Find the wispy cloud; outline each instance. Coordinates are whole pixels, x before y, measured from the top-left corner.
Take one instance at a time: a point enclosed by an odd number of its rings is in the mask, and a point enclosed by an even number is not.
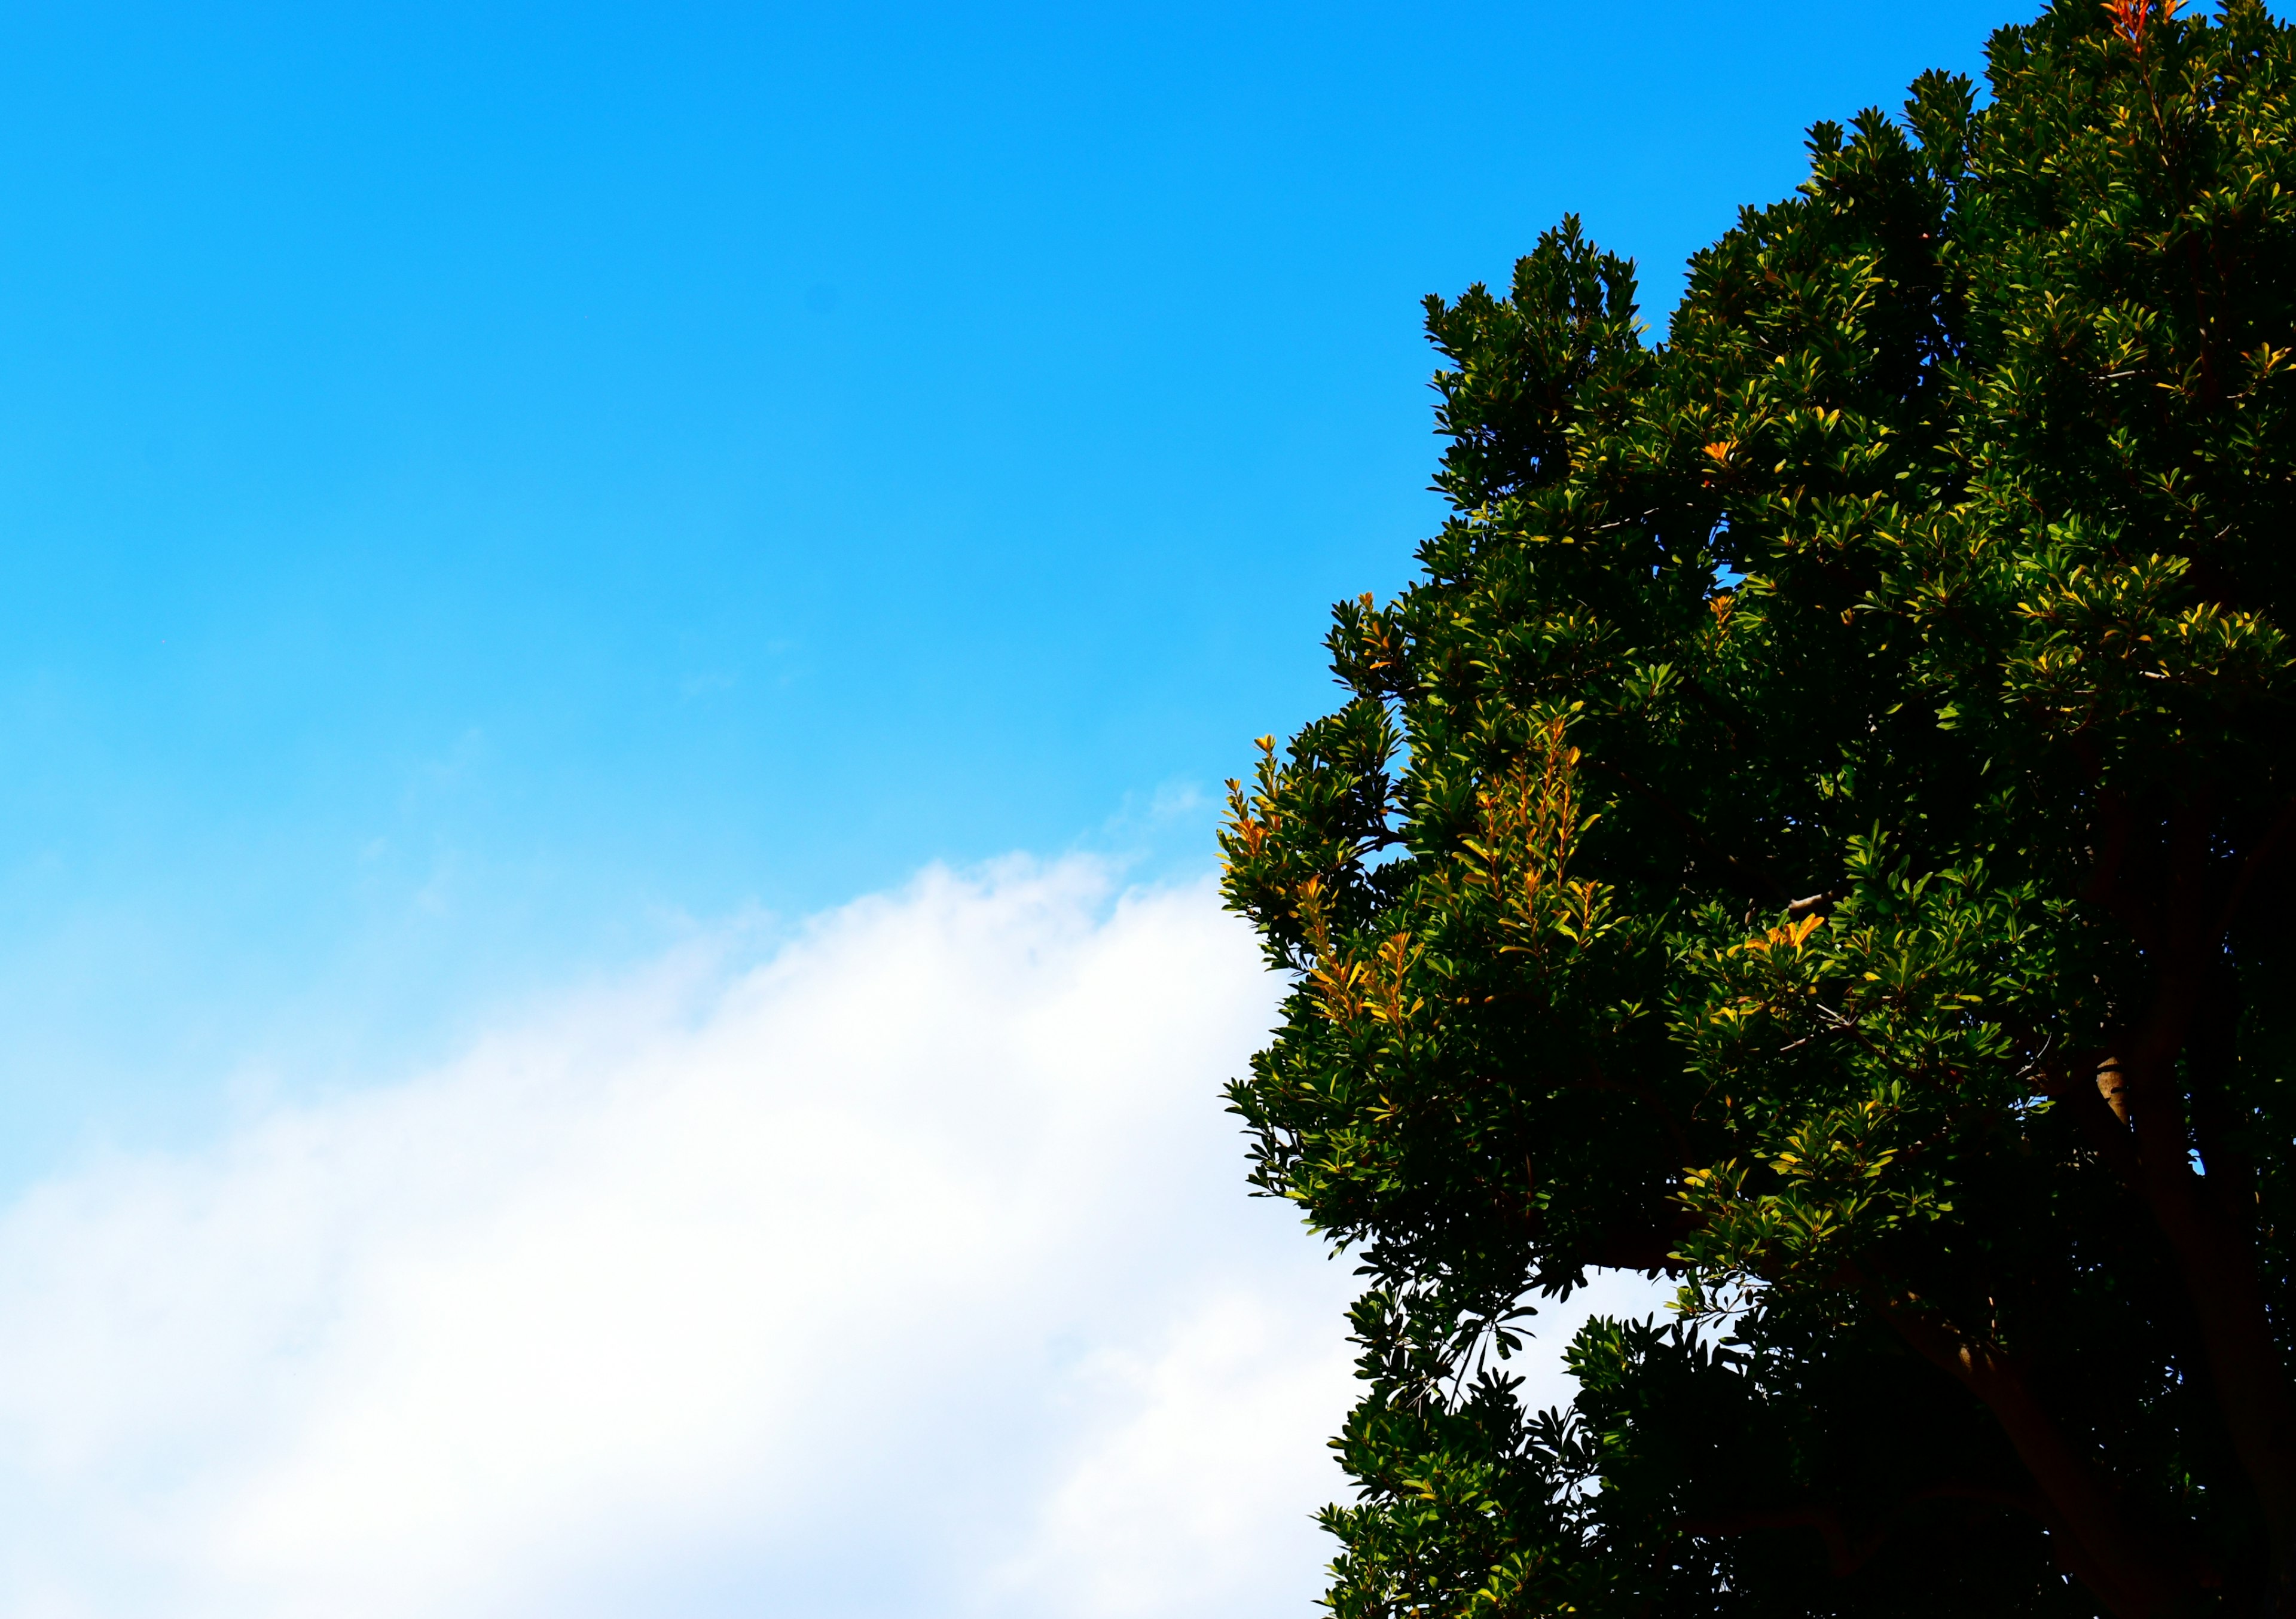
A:
[[[36,1619],[439,1619],[736,1614],[1144,1619],[1308,1611],[1328,1550],[1308,1516],[1342,1486],[1324,1444],[1351,1396],[1341,1313],[1356,1279],[1322,1256],[1282,1206],[1243,1197],[1239,1141],[1216,1096],[1267,1028],[1275,988],[1204,885],[1116,894],[1104,866],[1076,860],[939,872],[819,918],[760,967],[728,971],[701,948],[533,1011],[442,1069],[315,1104],[270,1107],[203,1150],[84,1164],[0,1209],[0,1612]],[[1531,1394],[1558,1396],[1550,1350]]]
[[[37,1188],[0,1218],[0,1607],[16,1615],[455,1615],[761,1613],[1116,1615],[1305,1610],[1326,1552],[1306,1517],[1340,1483],[1321,1444],[1349,1396],[1339,1312],[1353,1279],[1318,1255],[1282,1208],[1242,1196],[1239,1148],[1215,1096],[1267,1027],[1272,993],[1245,938],[1200,887],[1112,896],[1103,869],[1077,862],[943,873],[823,917],[764,966],[728,976],[687,957],[535,1014],[435,1074],[256,1119],[204,1151],[90,1164]]]

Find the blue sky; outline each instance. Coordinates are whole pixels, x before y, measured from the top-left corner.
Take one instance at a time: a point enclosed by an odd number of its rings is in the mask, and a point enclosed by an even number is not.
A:
[[[0,38],[0,1088],[16,1168],[83,1135],[193,1128],[226,1075],[275,1050],[346,1077],[455,1038],[488,1007],[752,906],[791,916],[893,882],[928,861],[1108,844],[1201,864],[1206,819],[1152,813],[1233,773],[1254,734],[1292,725],[1325,699],[1316,642],[1329,601],[1398,584],[1432,513],[1419,296],[1496,276],[1567,208],[1642,264],[1659,320],[1689,249],[1797,179],[1806,122],[1897,98],[1923,66],[1974,67],[1990,7],[831,6],[12,6]]]
[[[698,951],[728,983],[869,895],[919,916],[915,874],[1019,854],[1097,856],[1103,920],[1117,870],[1199,895],[1219,780],[1327,700],[1317,639],[1333,598],[1398,586],[1434,512],[1420,296],[1496,279],[1567,209],[1643,266],[1648,315],[1661,328],[1687,252],[1800,178],[1806,124],[1898,101],[1923,68],[1977,69],[1990,5],[736,6],[649,5],[11,6],[0,11],[0,1187],[86,1186],[102,1155],[218,1153],[295,1108],[384,1092],[534,1031]]]

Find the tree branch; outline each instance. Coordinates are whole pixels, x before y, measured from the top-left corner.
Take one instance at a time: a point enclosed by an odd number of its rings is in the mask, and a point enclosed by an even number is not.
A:
[[[1729,1536],[1766,1529],[1805,1527],[1816,1530],[1825,1547],[1831,1574],[1841,1579],[1856,1573],[1887,1540],[1887,1529],[1882,1529],[1853,1541],[1847,1531],[1840,1508],[1829,1503],[1816,1503],[1800,1507],[1767,1510],[1748,1510],[1677,1520],[1677,1528],[1694,1535]]]
[[[1864,1290],[1881,1315],[1915,1349],[1967,1387],[1991,1410],[2059,1521],[2050,1525],[2062,1561],[2120,1619],[2149,1619],[2176,1607],[2183,1582],[2121,1509],[2108,1480],[2091,1460],[2076,1452],[2010,1359],[1989,1344],[1971,1340],[1944,1319],[1912,1299],[1868,1286]]]

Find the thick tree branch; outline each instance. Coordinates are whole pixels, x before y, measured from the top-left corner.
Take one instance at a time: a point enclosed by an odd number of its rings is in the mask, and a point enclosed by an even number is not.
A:
[[[2124,795],[2109,787],[2098,789],[2096,818],[2103,841],[2095,853],[2090,878],[2083,896],[2102,905],[2125,927],[2141,947],[2150,951],[2157,946],[2157,935],[2152,920],[2127,892],[2123,881],[2133,830],[2133,816]]]
[[[1939,1316],[1913,1300],[1869,1288],[1868,1295],[1884,1319],[1911,1346],[1971,1390],[1992,1412],[2059,1521],[2051,1525],[2062,1561],[2120,1619],[2145,1619],[2172,1611],[2182,1593],[2174,1567],[2121,1509],[2110,1482],[2090,1460],[2076,1451],[2033,1393],[2021,1370],[1993,1345],[1972,1341]]]
[[[1849,1577],[1867,1561],[1887,1539],[1886,1528],[1853,1539],[1847,1530],[1841,1509],[1827,1502],[1768,1510],[1749,1510],[1684,1518],[1677,1525],[1685,1533],[1704,1536],[1732,1536],[1766,1529],[1802,1527],[1816,1530],[1826,1549],[1830,1572],[1837,1577]]]
[[[1688,1533],[1710,1536],[1730,1536],[1774,1528],[1806,1527],[1816,1531],[1827,1553],[1830,1572],[1837,1577],[1849,1577],[1872,1558],[1914,1507],[1927,1501],[1957,1500],[1998,1507],[2033,1518],[2057,1534],[2062,1533],[2062,1520],[2042,1500],[1999,1488],[1951,1481],[1938,1483],[1910,1492],[1887,1510],[1866,1534],[1853,1535],[1843,1510],[1833,1503],[1815,1503],[1770,1509],[1749,1509],[1682,1518],[1677,1526]]]
[[[2192,1165],[2193,1137],[2180,1069],[2221,948],[2217,908],[2207,904],[2208,818],[2204,803],[2188,802],[2171,815],[2166,893],[2161,909],[2166,921],[2153,999],[2145,1025],[2120,1067],[2142,1195],[2177,1261],[2208,1356],[2212,1385],[2234,1447],[2256,1492],[2271,1534],[2278,1598],[2284,1611],[2296,1611],[2296,1414],[2260,1285],[2254,1249],[2243,1222],[2228,1218]]]

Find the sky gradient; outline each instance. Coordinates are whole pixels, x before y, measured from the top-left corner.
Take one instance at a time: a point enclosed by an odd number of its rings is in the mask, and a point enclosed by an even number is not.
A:
[[[256,1412],[260,1444],[154,1411],[148,1430],[96,1432],[102,1386],[11,1417],[29,1456],[0,1492],[60,1499],[43,1585],[11,1612],[294,1612],[373,1549],[300,1573],[252,1561],[270,1608],[176,1545],[171,1480],[286,1478],[325,1452],[318,1429],[390,1383],[375,1338],[295,1337],[302,1314],[389,1323],[391,1265],[560,1199],[598,1148],[408,1196],[405,1231],[356,1201],[424,1175],[422,1141],[493,1096],[489,1051],[553,1051],[578,1132],[621,1116],[576,1082],[571,1029],[660,1075],[755,983],[865,915],[889,966],[840,957],[840,994],[922,1034],[886,1094],[932,1094],[925,1006],[972,969],[928,951],[904,978],[898,919],[1028,914],[989,954],[1024,1009],[1044,953],[1122,937],[1122,892],[1165,920],[1136,991],[1168,994],[1139,1049],[1171,1056],[1162,1092],[1096,1047],[1072,1053],[1082,1084],[1193,1136],[1172,1248],[1133,1255],[1168,1314],[1024,1320],[1148,1380],[1234,1280],[1217,1255],[1283,1222],[1245,1200],[1214,1092],[1265,1026],[1267,984],[1209,985],[1193,961],[1249,962],[1203,888],[1218,781],[1329,700],[1318,642],[1332,599],[1399,586],[1436,516],[1420,296],[1494,281],[1566,209],[1642,266],[1646,317],[1661,331],[1687,252],[1800,178],[1807,123],[1898,101],[1922,69],[1977,70],[1994,7],[1815,4],[997,6],[636,4],[161,5],[0,6],[0,1299],[29,1310],[76,1257],[142,1251],[238,1279],[185,1333],[216,1333],[214,1385],[166,1383],[185,1408]],[[914,1585],[790,1612],[1236,1612],[1301,1585],[1290,1562],[1132,1608],[1020,1568],[1025,1536],[960,1580],[921,1552]],[[721,1538],[683,1614],[744,1611],[792,1566],[677,1514],[676,1492],[649,1499],[660,1534],[619,1550],[597,1613],[647,1612],[682,1533]],[[1243,1293],[1308,1301],[1231,1379],[1276,1378],[1304,1435],[1328,1427],[1339,1288],[1300,1250]],[[742,1141],[785,1141],[788,1086],[857,1084],[819,1031],[740,1018],[709,1072],[760,1074]],[[573,1613],[538,1574],[441,1566],[422,1612]],[[0,1365],[104,1364],[118,1277],[46,1337],[0,1321]],[[394,1108],[406,1132],[332,1190],[278,1157],[279,1132],[348,1143]],[[323,1235],[285,1257],[167,1211],[278,1205]],[[471,1127],[509,1164],[554,1109],[529,1100]],[[1056,1519],[1068,1450],[1007,1454]],[[724,1477],[772,1474],[774,1420],[753,1412]],[[1114,1222],[1125,1206],[1017,1168],[1030,1193]],[[739,1204],[728,1229],[770,1248],[788,1236],[780,1206]],[[996,1284],[1028,1298],[1058,1273],[1016,1250]],[[599,1450],[611,1480],[688,1452]],[[146,1587],[104,1584],[133,1541]],[[681,1148],[629,1166],[676,1184]],[[1169,1532],[1224,1568],[1203,1525]]]
[[[1804,125],[1898,97],[1923,66],[1973,67],[1990,11],[1935,6],[903,8],[692,6],[9,7],[0,34],[0,1017],[16,1034],[0,1058],[15,1171],[86,1135],[196,1130],[218,1086],[252,1067],[355,1082],[467,1038],[488,1010],[754,907],[789,918],[902,879],[925,863],[1090,845],[1203,864],[1207,798],[1262,732],[1289,728],[1326,700],[1317,640],[1331,600],[1399,585],[1433,513],[1420,296],[1496,277],[1566,209],[1642,265],[1659,324],[1688,250],[1799,178]]]

